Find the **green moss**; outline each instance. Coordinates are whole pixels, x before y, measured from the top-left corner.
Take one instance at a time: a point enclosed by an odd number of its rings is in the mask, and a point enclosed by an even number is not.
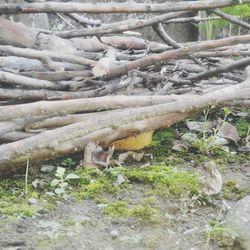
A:
[[[171,142],[174,138],[174,130],[171,128],[167,128],[169,129],[161,129],[156,131],[153,136],[153,140],[150,146],[147,148],[147,152],[148,152],[152,153],[156,161],[164,161],[164,160],[171,149]]]
[[[75,183],[75,188],[71,192],[70,194],[74,197],[78,199],[96,199],[100,198],[100,195],[105,192],[110,193],[115,193],[119,191],[121,187],[115,186],[112,184],[116,181],[115,176],[113,176],[104,171],[100,171],[99,169],[81,169],[76,172],[76,174],[80,177],[79,182]]]
[[[2,201],[1,203],[0,201],[0,214],[6,217],[29,217],[33,216],[38,212],[39,208],[38,206],[33,206],[26,204],[20,203],[6,202]]]
[[[130,211],[128,207],[128,202],[122,201],[116,201],[118,202],[114,202],[109,204],[108,205],[104,210],[104,213],[112,217],[126,217],[130,215]]]
[[[130,210],[130,214],[135,217],[140,221],[145,222],[149,222],[152,224],[159,224],[160,222],[160,218],[156,209],[148,205],[144,205],[139,205],[135,206]]]
[[[75,221],[71,220],[65,220],[62,222],[63,226],[67,226],[65,227],[69,226],[73,226],[77,223]]]
[[[149,204],[147,200],[141,204],[135,205],[129,205],[128,202],[124,201],[120,201],[109,203],[107,207],[104,209],[104,213],[109,216],[114,217],[133,217],[140,221],[141,222],[147,223],[156,224],[160,223],[160,221],[157,209],[153,207]]]
[[[150,184],[156,192],[162,195],[168,195],[166,196],[172,195],[180,197],[185,196],[191,195],[195,194],[199,192],[201,187],[199,179],[197,175],[190,172],[186,171],[175,170],[174,168],[163,165],[156,165],[158,166],[141,167],[130,170],[125,170],[125,175],[128,179],[132,181],[141,183]]]
[[[247,132],[250,125],[248,121],[246,119],[241,117],[241,118],[238,119],[235,125],[240,137],[245,137],[247,136]]]
[[[18,176],[17,178],[13,177],[12,179],[7,179],[1,180],[0,185],[0,214],[6,217],[28,217],[36,215],[38,211],[44,208],[50,210],[54,208],[55,201],[53,197],[48,197],[46,194],[46,186],[44,190],[40,191],[32,187],[31,183],[28,184],[28,193],[26,194],[24,193],[25,187],[24,176]],[[28,205],[28,198],[36,198],[39,205]],[[43,202],[44,199],[48,202]],[[35,179],[31,177],[29,179]]]
[[[223,196],[225,199],[232,200],[238,200],[242,198],[247,195],[248,191],[250,191],[245,188],[238,188],[237,185],[236,181],[232,180],[229,180],[225,182],[223,186]]]

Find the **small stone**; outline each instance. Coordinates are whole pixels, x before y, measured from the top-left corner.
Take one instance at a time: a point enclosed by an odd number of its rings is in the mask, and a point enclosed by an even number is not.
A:
[[[224,226],[230,228],[234,234],[235,233],[237,237],[238,235],[238,243],[242,248],[243,249],[249,249],[250,243],[250,195],[248,195],[237,202],[235,206],[229,211],[225,218],[224,222],[225,222]]]
[[[110,233],[110,235],[112,239],[116,239],[119,235],[119,232],[116,230],[112,230]]]
[[[28,204],[31,205],[37,205],[38,204],[38,200],[35,198],[32,198],[28,199]]]
[[[42,165],[40,169],[40,172],[45,173],[50,173],[54,171],[55,170],[55,166],[51,165]]]
[[[116,181],[115,180],[114,186],[120,186],[122,184],[126,182],[125,178],[120,174],[119,174]]]

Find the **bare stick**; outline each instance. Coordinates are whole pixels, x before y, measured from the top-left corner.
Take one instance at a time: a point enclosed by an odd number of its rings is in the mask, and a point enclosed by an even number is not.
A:
[[[84,26],[90,25],[91,26],[100,26],[102,23],[102,21],[97,19],[93,20],[95,19],[90,19],[74,13],[67,13],[66,15],[73,19],[75,21],[79,23]]]
[[[247,23],[241,20],[236,17],[225,13],[217,9],[213,10],[211,12],[225,19],[226,19],[232,23],[236,24],[240,26],[249,30],[250,28],[250,24]]]
[[[109,24],[105,24],[97,28],[81,29],[67,31],[57,32],[55,34],[63,38],[70,38],[84,36],[94,36],[99,35],[99,36],[107,34],[118,33],[124,32],[125,31],[139,29],[145,27],[150,26],[156,23],[164,21],[170,19],[174,17],[177,17],[183,14],[190,13],[188,12],[178,12],[174,13],[170,13],[150,18],[145,20],[146,19],[137,19],[127,20],[115,23]]]
[[[0,4],[0,14],[32,13],[164,13],[174,11],[193,11],[210,9],[215,8],[219,8],[227,6],[236,5],[240,3],[232,0],[208,0],[206,1],[175,2],[175,4],[169,2],[161,4],[126,3],[100,3],[96,4],[80,3],[60,3],[56,2],[36,3]],[[250,0],[242,0],[242,3],[245,4],[250,3]]]
[[[229,64],[225,65],[223,65],[214,69],[210,70],[200,73],[199,73],[188,78],[189,80],[194,81],[198,81],[202,79],[206,79],[207,78],[212,77],[220,73],[232,71],[232,70],[246,66],[250,64],[250,57],[248,58],[244,58]]]
[[[7,45],[0,45],[0,52],[5,53],[9,55],[13,55],[23,57],[34,59],[45,59],[49,57],[50,58],[68,61],[68,62],[73,63],[75,63],[85,65],[94,65],[95,61],[81,57],[74,55],[65,53],[61,53],[45,50],[39,51],[39,50],[23,48],[19,48]]]
[[[106,110],[120,108],[151,105],[159,103],[163,103],[166,99],[169,100],[169,97],[165,96],[104,96],[106,97],[92,98],[87,98],[74,100],[58,101],[53,101],[53,106],[51,101],[44,101],[27,104],[23,104],[15,105],[0,107],[0,120],[4,121],[5,120],[15,119],[19,117],[23,117],[28,115],[32,116],[54,114],[64,114],[77,112],[81,112],[101,110]]]
[[[174,48],[181,48],[182,46],[180,45],[171,38],[166,32],[162,26],[161,23],[158,23],[152,26],[154,30],[165,43],[173,47]]]
[[[145,57],[141,59],[136,60],[123,65],[111,68],[109,72],[105,77],[111,78],[117,76],[125,74],[131,70],[140,68],[142,69],[155,64],[172,59],[179,59],[196,52],[204,50],[207,50],[224,46],[237,44],[240,43],[246,43],[250,42],[250,35],[245,35],[243,36],[236,36],[217,40],[213,40],[200,42],[189,46],[173,50],[170,50],[162,53],[150,55]]]
[[[220,17],[213,17],[201,18],[197,16],[193,17],[181,18],[177,18],[165,21],[163,23],[169,24],[172,23],[185,23],[189,22],[196,23],[205,22],[213,20],[219,20],[222,18]]]
[[[45,80],[39,80],[24,76],[14,74],[1,71],[0,72],[0,81],[3,83],[10,85],[17,85],[21,86],[25,88],[34,89],[46,89],[61,90],[65,88],[66,87],[61,86],[58,84]]]

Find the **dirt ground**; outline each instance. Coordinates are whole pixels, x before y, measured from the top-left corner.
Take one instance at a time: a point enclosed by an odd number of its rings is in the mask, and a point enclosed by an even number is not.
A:
[[[240,199],[250,193],[250,162],[249,153],[235,153],[234,149],[227,153],[221,153],[217,155],[203,156],[197,151],[191,151],[184,153],[171,151],[169,141],[164,137],[173,136],[166,130],[155,135],[152,145],[147,149],[145,158],[140,162],[131,161],[123,166],[114,166],[108,169],[96,170],[79,169],[75,172],[81,179],[69,181],[67,192],[69,199],[65,200],[60,196],[51,196],[52,189],[50,182],[55,176],[55,169],[47,173],[35,172],[28,175],[28,193],[24,196],[24,175],[14,178],[2,180],[0,187],[0,249],[22,250],[31,249],[67,250],[78,249],[96,250],[151,249],[168,250],[235,249],[242,249],[235,240],[230,231],[221,224],[227,212]],[[219,193],[214,195],[204,195],[203,191],[208,173],[204,166],[204,162],[214,159],[223,181],[223,186]],[[54,162],[55,166],[68,166],[67,173],[75,171],[75,167],[79,162],[80,158],[64,160],[60,163]],[[43,182],[43,187],[39,189],[32,187],[32,182],[36,179]],[[117,180],[122,177],[122,181],[117,184]],[[155,158],[150,158],[151,153]]]
[[[200,205],[186,197],[182,198],[164,197],[154,195],[154,205],[157,209],[157,223],[146,218],[142,219],[135,218],[130,216],[126,217],[111,217],[103,213],[105,204],[97,204],[94,200],[75,201],[77,200],[57,201],[56,208],[51,211],[42,208],[34,217],[8,218],[0,218],[0,241],[1,249],[108,249],[184,249],[218,249],[220,244],[214,244],[208,241],[209,223],[212,221],[220,220],[225,212],[225,208],[224,201],[228,206],[232,206],[236,201],[218,198],[213,200],[213,204],[207,205]],[[116,194],[109,196],[109,199],[120,201],[129,200],[131,205],[139,203],[145,199],[148,188],[148,184],[130,183],[127,188]],[[238,186],[250,189],[250,164],[246,165],[241,165],[236,164],[227,166],[227,170],[222,174],[224,181],[233,179]],[[182,167],[195,170],[190,163]],[[204,171],[201,167],[197,169],[196,167],[195,171]],[[220,246],[224,249],[228,249],[226,247]]]

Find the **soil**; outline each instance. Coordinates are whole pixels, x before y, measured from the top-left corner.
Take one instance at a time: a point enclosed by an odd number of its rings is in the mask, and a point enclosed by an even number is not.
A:
[[[168,250],[235,249],[242,249],[235,245],[234,236],[230,234],[226,241],[224,235],[228,235],[228,230],[220,224],[228,211],[237,201],[250,193],[250,159],[248,153],[236,153],[231,148],[231,153],[222,153],[212,156],[205,156],[197,151],[179,152],[172,152],[170,142],[174,137],[174,129],[158,131],[154,136],[153,143],[146,151],[147,155],[142,162],[137,163],[133,161],[122,167],[115,167],[100,170],[78,169],[75,173],[82,178],[70,181],[67,193],[70,198],[66,200],[56,195],[50,197],[52,189],[50,182],[55,176],[55,171],[48,167],[50,173],[29,173],[28,195],[24,195],[24,175],[14,178],[2,180],[0,187],[0,249],[22,250],[31,249],[67,250],[78,249],[96,250],[151,249]],[[214,160],[223,180],[223,186],[219,193],[214,195],[204,195],[203,191],[208,173],[203,164],[208,160]],[[68,167],[66,173],[72,173],[82,157],[76,159],[65,159],[61,162],[54,162],[55,166]],[[35,189],[30,183],[36,179],[43,180],[45,184],[42,190]],[[122,176],[126,182],[115,185],[118,174]],[[39,204],[28,205],[30,197]],[[150,159],[150,154],[154,155],[154,159]],[[34,214],[33,208],[37,209]],[[50,191],[50,195],[46,192]]]
[[[89,200],[77,201],[72,199],[65,201],[57,201],[56,208],[51,211],[45,209],[41,209],[38,214],[32,217],[14,218],[0,218],[0,241],[1,249],[64,249],[68,250],[77,249],[139,249],[218,249],[219,245],[208,242],[207,231],[211,221],[219,220],[225,212],[225,201],[228,206],[232,206],[236,201],[217,198],[213,199],[213,204],[201,206],[188,198],[163,197],[155,195],[154,204],[158,212],[158,220],[156,224],[144,218],[143,220],[129,216],[127,217],[110,217],[104,213],[104,204],[98,204],[93,200]],[[145,194],[148,189],[148,184],[130,183],[127,188],[116,194],[112,195],[103,194],[103,197],[118,201],[129,200],[131,204],[139,204],[146,196]],[[250,164],[246,165],[241,165],[236,164],[228,166],[222,173],[224,182],[234,179],[238,186],[250,189]],[[192,169],[201,173],[204,171],[202,166],[193,168],[192,164],[185,164],[181,168]]]

